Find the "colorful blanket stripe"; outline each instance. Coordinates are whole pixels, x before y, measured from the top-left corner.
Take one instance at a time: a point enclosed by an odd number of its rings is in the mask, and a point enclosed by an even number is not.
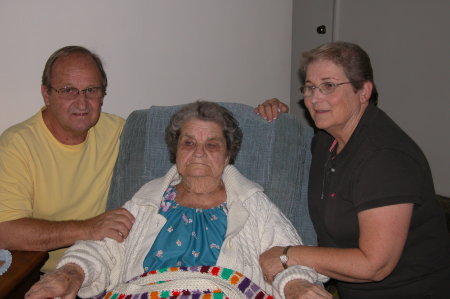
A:
[[[157,270],[147,272],[129,281],[129,283],[151,275],[156,275],[173,271],[176,277],[176,272],[196,272],[200,274],[216,276],[234,286],[242,292],[243,298],[254,299],[273,299],[273,297],[265,292],[256,284],[239,272],[230,269],[214,266],[195,266],[191,267],[178,267],[164,268]],[[175,299],[229,299],[222,289],[215,289],[197,290],[193,289],[173,290],[165,289],[162,286],[161,290],[141,293],[137,294],[123,294],[112,291],[107,292],[95,297],[97,299],[101,298],[106,299],[158,299],[162,298]],[[165,281],[157,281],[155,282],[147,283],[146,285],[164,284]]]

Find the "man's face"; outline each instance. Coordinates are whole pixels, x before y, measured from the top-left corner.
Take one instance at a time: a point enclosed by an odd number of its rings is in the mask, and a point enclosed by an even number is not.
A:
[[[76,88],[81,91],[89,88],[102,86],[102,80],[100,72],[93,59],[88,55],[81,53],[74,53],[67,56],[58,58],[52,66],[51,89],[41,85],[41,90],[44,100],[47,109],[43,111],[43,115],[44,121],[51,132],[59,141],[65,144],[78,144],[84,141],[87,135],[88,130],[96,124],[100,116],[103,99],[103,94],[98,97],[89,97],[83,92],[71,97],[68,97],[56,91],[65,88]]]

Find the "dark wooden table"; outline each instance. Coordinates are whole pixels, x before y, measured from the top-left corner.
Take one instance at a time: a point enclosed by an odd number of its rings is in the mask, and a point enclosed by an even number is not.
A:
[[[6,273],[0,276],[0,298],[24,298],[24,295],[35,282],[39,280],[40,274],[40,269],[49,257],[48,252],[15,251],[11,251],[12,257],[12,263]]]

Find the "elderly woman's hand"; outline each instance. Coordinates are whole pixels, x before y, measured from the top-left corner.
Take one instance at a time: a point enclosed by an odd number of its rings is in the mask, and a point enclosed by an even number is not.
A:
[[[328,298],[330,299],[334,297],[321,286],[313,284],[305,280],[297,279],[291,281],[287,283],[284,289],[285,299],[297,299],[306,298],[310,299],[319,298]]]
[[[289,112],[289,108],[288,106],[277,99],[276,98],[272,98],[265,101],[261,104],[256,107],[255,109],[255,113],[259,115],[263,118],[269,122],[276,119],[280,113],[285,113]]]
[[[76,298],[77,293],[83,283],[84,277],[84,272],[78,265],[72,264],[68,264],[53,272],[45,274],[37,283],[32,286],[25,296],[26,299],[40,299],[58,297],[65,299],[71,299]]]

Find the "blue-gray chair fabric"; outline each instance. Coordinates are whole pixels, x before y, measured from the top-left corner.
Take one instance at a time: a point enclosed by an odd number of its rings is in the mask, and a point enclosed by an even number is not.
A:
[[[301,236],[305,244],[316,245],[316,236],[309,215],[307,199],[308,176],[311,159],[310,145],[313,134],[312,128],[304,126],[292,115],[284,114],[270,124],[253,113],[253,108],[247,105],[235,103],[219,103],[231,111],[238,121],[244,136],[240,151],[234,165],[247,177],[263,186],[266,194],[273,200],[292,222]],[[109,196],[107,209],[117,208],[130,199],[137,190],[145,183],[155,178],[163,176],[171,166],[168,151],[164,140],[165,130],[171,116],[176,111],[183,105],[174,106],[153,106],[148,109],[134,111],[127,119],[121,139],[120,152],[114,171]]]

